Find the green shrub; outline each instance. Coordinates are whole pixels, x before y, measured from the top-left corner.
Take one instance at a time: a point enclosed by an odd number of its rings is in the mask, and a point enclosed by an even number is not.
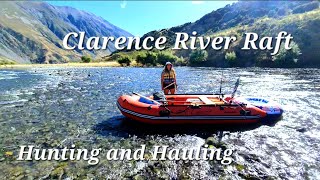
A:
[[[83,63],[88,63],[92,61],[91,57],[89,56],[83,56],[82,55],[81,60]]]
[[[151,66],[149,65],[155,66],[157,63],[157,54],[152,52],[148,52],[146,53],[142,53],[138,55],[136,59],[137,63],[139,63],[143,65],[146,65]]]
[[[179,58],[171,53],[169,52],[161,52],[157,54],[157,62],[162,65],[165,65],[166,62],[169,62],[174,63],[179,60]]]
[[[146,54],[142,53],[138,55],[137,54],[136,61],[138,63],[144,65],[145,64]]]
[[[181,57],[177,59],[175,63],[176,65],[181,66],[186,66],[187,64],[187,62],[185,61],[183,57]]]
[[[131,59],[127,56],[122,56],[124,57],[120,57],[117,61],[121,66],[126,66],[124,65],[129,66],[130,66],[131,62]]]
[[[195,66],[199,65],[204,62],[207,61],[208,55],[207,51],[205,50],[196,50],[192,51],[189,57],[189,59],[190,65]]]
[[[157,63],[157,54],[152,52],[147,52],[146,54],[145,61],[145,65],[151,65],[155,66]]]
[[[286,50],[284,47],[284,45],[281,45],[281,46],[278,53],[272,57],[272,59],[277,67],[294,67],[298,61],[298,59],[301,53],[301,51],[299,47],[296,43],[292,41],[290,45],[291,49],[290,50]]]
[[[152,52],[148,51],[140,51],[138,55],[135,56],[136,62],[142,65],[152,66],[156,66],[158,64],[163,65],[167,62],[176,63],[178,60],[179,62],[179,63],[183,64],[183,60],[182,60],[178,57],[175,55],[174,55],[172,51],[156,51]],[[135,58],[131,55],[128,55],[133,58]]]
[[[235,53],[233,50],[232,52],[228,52],[225,54],[225,58],[230,66],[235,66],[236,64],[236,58],[237,58]]]

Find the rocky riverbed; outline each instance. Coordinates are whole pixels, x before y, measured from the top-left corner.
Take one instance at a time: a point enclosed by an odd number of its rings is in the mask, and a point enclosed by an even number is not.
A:
[[[30,68],[22,70],[0,70],[0,179],[52,178],[71,179],[78,178],[82,179],[101,178],[117,179],[121,178],[136,179],[148,179],[152,178],[165,179],[225,179],[229,178],[260,179],[320,179],[320,154],[318,150],[320,142],[319,106],[320,88],[320,69],[262,69],[258,68],[242,69],[188,68],[176,68],[177,73],[178,93],[213,93],[219,91],[219,85],[222,72],[224,76],[222,91],[230,94],[237,76],[242,78],[237,95],[262,97],[274,100],[282,104],[285,111],[282,119],[274,125],[267,125],[244,127],[211,127],[191,126],[158,127],[132,123],[124,118],[116,108],[116,99],[122,94],[136,92],[147,95],[160,90],[160,78],[161,68],[74,68]],[[21,145],[33,145],[39,148],[62,148],[74,145],[78,148],[92,149],[99,148],[106,150],[114,148],[128,148],[133,150],[141,147],[143,143],[149,149],[156,145],[166,145],[172,148],[192,148],[207,145],[221,149],[229,148],[234,150],[233,161],[230,165],[221,165],[219,161],[208,161],[204,160],[196,161],[153,161],[148,155],[142,160],[109,161],[103,158],[103,151],[98,165],[90,165],[85,161],[16,161]],[[220,142],[217,134],[222,132],[223,136]]]

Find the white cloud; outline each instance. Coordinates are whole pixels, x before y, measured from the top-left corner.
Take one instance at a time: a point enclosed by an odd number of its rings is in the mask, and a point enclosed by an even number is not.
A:
[[[197,0],[193,0],[195,1],[191,1],[191,3],[196,5],[201,4],[205,3],[203,2],[205,1]]]
[[[127,2],[125,0],[120,3],[120,7],[124,9],[125,7],[126,9]]]

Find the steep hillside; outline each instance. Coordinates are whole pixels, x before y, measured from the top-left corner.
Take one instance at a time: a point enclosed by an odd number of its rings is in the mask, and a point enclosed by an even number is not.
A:
[[[252,25],[257,20],[261,18],[266,17],[277,19],[280,19],[291,14],[303,13],[319,8],[319,1],[241,1],[216,10],[209,13],[204,16],[198,20],[192,23],[191,22],[178,26],[167,29],[157,30],[147,33],[141,38],[143,39],[148,36],[158,37],[161,36],[166,36],[168,39],[168,44],[170,45],[174,43],[174,33],[179,32],[185,32],[190,34],[195,31],[200,35],[206,34],[210,34],[228,29],[234,27],[239,26]]]
[[[197,31],[199,36],[229,36],[234,35],[238,37],[238,41],[233,44],[228,51],[217,51],[210,48],[206,49],[207,57],[199,63],[192,63],[190,60],[191,50],[178,50],[173,53],[178,57],[184,59],[186,64],[193,66],[209,66],[224,67],[237,66],[290,67],[320,67],[320,51],[317,50],[320,48],[320,34],[318,33],[320,25],[320,13],[318,1],[242,1],[226,6],[204,16],[196,22],[190,23],[175,27],[150,32],[144,35],[142,39],[148,36],[158,37],[161,36],[166,36],[168,40],[166,46],[171,48],[175,40],[175,32],[186,32],[190,35],[192,31]],[[294,36],[295,54],[292,55],[291,51],[282,51],[281,56],[272,57],[268,51],[263,51],[255,50],[245,51],[240,49],[243,45],[243,37],[246,32],[253,32],[257,33],[261,36],[275,36],[281,31],[286,31]],[[231,59],[228,57],[231,53]]]
[[[301,14],[293,14],[279,19],[267,18],[269,17],[261,18],[251,25],[243,26],[238,26],[214,33],[209,35],[214,37],[219,36],[238,36],[237,41],[226,51],[217,51],[209,48],[205,51],[209,52],[206,61],[201,62],[203,66],[212,66],[223,67],[238,66],[246,67],[251,66],[274,67],[320,67],[320,36],[319,32],[320,22],[320,9],[319,9]],[[293,42],[300,50],[300,55],[296,57],[297,61],[295,63],[293,58],[287,58],[280,64],[270,55],[272,51],[252,50],[241,50],[244,43],[244,33],[249,32],[254,32],[262,36],[271,36],[275,37],[280,31],[285,31],[293,35]],[[181,50],[174,52],[178,57],[182,56],[188,59],[192,51],[190,50]],[[236,57],[231,63],[226,57],[226,52],[234,52]]]
[[[187,23],[181,26],[174,27],[169,29],[170,30],[176,32],[182,31],[183,32],[191,33],[192,31],[196,31],[200,34],[210,33],[219,31],[240,25],[249,25],[253,24],[255,20],[265,16],[272,18],[280,18],[291,14],[302,13],[315,9],[319,7],[319,2],[301,1],[240,1],[240,2],[229,5],[212,12],[204,16],[195,22],[193,23]]]
[[[115,50],[113,45],[111,42],[106,51],[79,51],[81,50],[68,51],[62,48],[62,40],[65,35],[70,32],[77,32],[82,31],[86,32],[87,37],[94,36],[112,36],[116,37],[123,36],[132,36],[131,34],[113,25],[100,17],[98,17],[93,14],[68,7],[56,7],[44,2],[32,2],[28,1],[20,2],[10,2],[2,1],[0,9],[0,56],[22,63],[58,63],[72,61],[78,61],[82,55],[89,54],[92,56],[103,56],[109,54]],[[77,39],[70,39],[71,44],[75,44]]]

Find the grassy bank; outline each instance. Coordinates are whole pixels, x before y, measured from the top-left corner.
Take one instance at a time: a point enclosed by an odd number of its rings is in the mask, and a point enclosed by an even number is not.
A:
[[[12,64],[0,65],[0,68],[3,69],[16,69],[33,68],[53,68],[57,67],[66,68],[71,67],[69,68],[76,67],[118,67],[120,66],[118,62],[114,61],[109,61],[107,62],[100,62],[82,63],[73,63],[55,64]]]

